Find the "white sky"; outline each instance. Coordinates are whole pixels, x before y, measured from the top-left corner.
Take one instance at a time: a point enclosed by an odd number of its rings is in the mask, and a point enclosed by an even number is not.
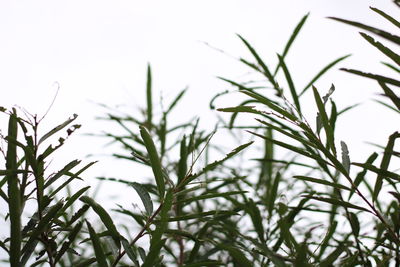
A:
[[[18,105],[33,113],[44,114],[53,99],[57,82],[61,89],[52,110],[44,123],[50,128],[74,113],[80,114],[85,133],[98,130],[101,126],[93,123],[93,117],[103,112],[92,102],[98,102],[110,105],[123,104],[134,110],[145,104],[144,96],[146,63],[152,64],[155,90],[162,91],[166,98],[174,96],[178,91],[188,85],[190,89],[184,99],[187,112],[183,114],[186,119],[207,111],[210,98],[215,94],[226,89],[226,85],[214,77],[219,76],[235,79],[248,72],[237,61],[207,46],[204,42],[218,48],[235,57],[246,56],[251,59],[246,49],[235,34],[239,33],[252,43],[267,62],[276,62],[276,52],[280,52],[295,26],[308,11],[311,15],[287,58],[290,69],[295,73],[294,78],[302,86],[324,66],[336,58],[350,53],[354,55],[340,66],[353,67],[370,71],[383,69],[378,65],[382,57],[357,34],[357,29],[326,19],[328,15],[361,21],[380,27],[394,29],[367,7],[371,5],[398,16],[399,12],[389,0],[370,1],[362,0],[291,0],[237,1],[229,0],[177,1],[173,0],[141,1],[6,1],[2,0],[0,4],[0,80],[1,99],[0,105],[8,107]],[[344,134],[349,128],[354,135],[346,136],[351,155],[357,154],[364,140],[385,138],[395,130],[390,118],[391,112],[370,103],[353,113],[366,115],[362,118],[345,117],[340,129]],[[333,96],[340,107],[368,100],[379,90],[374,82],[334,70],[316,85],[324,93],[333,81],[338,89]],[[101,150],[104,142],[77,136],[66,149],[76,157]],[[112,174],[98,166],[95,172]],[[371,123],[376,123],[376,127],[371,130]],[[230,106],[219,101],[220,106]],[[382,113],[386,119],[382,121]]]

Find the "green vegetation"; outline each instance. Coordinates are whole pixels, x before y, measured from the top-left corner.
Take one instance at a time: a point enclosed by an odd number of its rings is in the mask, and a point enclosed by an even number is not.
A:
[[[40,137],[38,129],[42,121],[35,116],[20,116],[16,109],[0,111],[9,118],[4,155],[6,166],[0,172],[2,212],[10,228],[8,237],[0,241],[0,247],[9,256],[3,260],[12,266],[145,266],[375,266],[400,265],[400,193],[397,187],[400,175],[391,162],[400,155],[395,149],[395,142],[400,135],[397,131],[388,137],[387,145],[360,162],[352,162],[349,157],[351,149],[335,135],[336,122],[353,106],[339,110],[332,98],[335,90],[334,84],[326,93],[313,85],[319,78],[349,56],[343,56],[330,63],[302,86],[295,83],[286,61],[292,45],[307,20],[308,14],[301,19],[278,58],[278,66],[270,66],[244,37],[238,36],[253,57],[239,60],[267,82],[240,82],[221,77],[232,89],[216,96],[209,105],[213,108],[215,99],[223,99],[227,93],[238,92],[244,97],[239,105],[217,109],[222,116],[215,131],[225,131],[239,144],[230,151],[223,151],[212,139],[215,132],[200,129],[198,119],[171,126],[171,113],[180,102],[187,90],[182,90],[173,101],[160,110],[153,105],[152,69],[148,67],[145,111],[140,117],[111,110],[102,119],[121,128],[125,133],[106,132],[100,136],[120,145],[124,152],[112,157],[148,167],[154,177],[150,180],[129,180],[130,174],[126,177],[99,177],[99,183],[121,183],[138,195],[143,208],[119,206],[114,210],[106,210],[94,195],[88,195],[89,187],[77,188],[75,181],[84,179],[84,173],[94,162],[84,165],[78,160],[69,161],[58,172],[48,173],[49,162],[61,160],[53,155],[80,126],[74,123],[76,114]],[[400,36],[357,22],[336,18],[329,18],[362,29],[361,36],[385,56],[388,74],[371,74],[367,70],[341,69],[344,71],[376,81],[382,90],[383,101],[378,101],[393,111],[400,112],[400,100],[394,87],[400,87],[400,80],[392,77],[400,74],[400,55],[395,51],[400,44]],[[308,118],[303,114],[305,93],[313,95],[316,118]],[[391,15],[372,7],[371,11],[400,29],[400,22]],[[114,213],[128,218],[125,224],[116,223]],[[370,34],[381,38],[384,42],[376,41]],[[53,145],[54,137],[64,135]],[[277,81],[279,72],[285,80]]]

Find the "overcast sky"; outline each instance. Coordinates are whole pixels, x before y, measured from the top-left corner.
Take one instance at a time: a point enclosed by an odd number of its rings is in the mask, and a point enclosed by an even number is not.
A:
[[[379,65],[380,55],[357,34],[358,30],[325,18],[330,15],[355,20],[393,30],[391,26],[368,8],[374,6],[394,15],[399,15],[398,9],[388,0],[371,1],[361,0],[288,0],[238,1],[230,0],[174,1],[170,0],[146,1],[129,0],[125,1],[53,1],[0,1],[0,82],[1,98],[0,105],[8,107],[18,105],[33,113],[43,115],[54,98],[56,88],[60,86],[59,94],[45,124],[52,127],[74,113],[79,113],[83,125],[93,125],[93,117],[102,113],[95,102],[111,105],[121,104],[133,110],[144,105],[145,72],[147,63],[151,63],[153,69],[154,87],[166,98],[171,97],[186,86],[190,88],[185,100],[188,118],[208,108],[208,102],[213,95],[226,89],[225,85],[215,77],[221,76],[233,79],[242,77],[247,71],[232,57],[251,57],[235,34],[239,33],[251,42],[267,62],[276,62],[276,52],[280,52],[295,26],[304,14],[311,12],[310,17],[287,58],[287,62],[294,74],[294,80],[302,86],[327,63],[341,56],[352,53],[352,57],[340,65],[372,71],[382,69]],[[347,117],[339,129],[355,133],[348,141],[350,152],[358,150],[364,140],[369,140],[374,137],[385,137],[393,131],[390,125],[381,131],[374,131],[391,123],[390,112],[370,103],[358,109],[365,117]],[[327,91],[332,81],[336,86],[335,98],[341,108],[351,104],[368,101],[379,90],[374,82],[334,70],[316,85],[319,89]],[[102,142],[82,143],[78,137],[70,146],[70,150],[82,155],[90,153]],[[380,124],[373,131],[368,124],[374,120]],[[85,127],[82,132],[90,132],[93,128]],[[221,53],[209,46],[225,51]],[[218,102],[222,107],[230,104]],[[384,111],[386,120],[382,120]]]

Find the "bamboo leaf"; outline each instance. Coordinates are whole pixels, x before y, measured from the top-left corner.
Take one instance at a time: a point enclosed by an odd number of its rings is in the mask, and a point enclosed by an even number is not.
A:
[[[264,226],[263,228],[261,213],[259,209],[252,199],[248,199],[250,200],[246,203],[246,207],[245,208],[250,216],[252,222],[255,230],[261,243],[265,243],[264,230]]]
[[[207,261],[202,261],[194,263],[185,264],[183,267],[195,267],[212,266],[225,266],[225,264],[219,261],[211,260],[205,260]]]
[[[111,217],[104,208],[100,205],[93,199],[87,196],[83,196],[79,198],[79,199],[86,204],[88,204],[95,212],[99,217],[109,232],[109,233],[113,239],[117,247],[120,248],[120,234],[119,234],[115,225]]]
[[[340,70],[344,71],[361,76],[368,78],[373,79],[379,82],[390,84],[400,87],[400,81],[395,79],[380,75],[369,73],[367,73],[360,71],[352,69],[341,68]]]
[[[145,188],[141,184],[134,182],[130,184],[135,190],[141,199],[144,206],[146,210],[147,215],[149,215],[150,216],[153,212],[153,203],[149,194]]]
[[[188,88],[186,88],[182,90],[175,98],[172,102],[167,109],[165,113],[167,114],[174,108],[184,95],[186,92]]]
[[[342,19],[334,17],[328,17],[328,18],[359,28],[366,30],[375,34],[385,39],[393,42],[396,44],[400,44],[400,37],[374,27],[369,26],[361,23],[349,20]]]
[[[239,266],[244,267],[252,267],[254,266],[252,262],[248,259],[247,258],[242,251],[232,246],[224,244],[219,244],[216,246],[228,252],[229,254]]]
[[[397,110],[395,108],[395,112],[396,111],[400,111],[400,99],[385,83],[381,82],[379,82],[379,84],[383,90],[385,95],[386,96],[390,99],[397,108]]]
[[[303,180],[309,182],[320,184],[328,186],[341,190],[346,190],[350,191],[352,189],[348,187],[338,183],[333,183],[322,179],[306,176],[300,176],[297,175],[292,177],[298,179]]]
[[[397,67],[389,63],[385,62],[381,62],[382,64],[386,66],[392,70],[397,73],[400,73],[400,68]]]
[[[226,216],[239,215],[237,212],[228,210],[212,210],[214,211],[210,211],[195,213],[193,213],[186,215],[172,217],[168,219],[169,222],[180,221],[190,220],[194,219],[206,220],[210,219],[206,217],[211,216],[216,216],[214,217],[221,216]]]
[[[152,128],[153,123],[152,122],[153,113],[152,100],[152,80],[151,69],[150,65],[148,65],[147,72],[147,81],[146,90],[147,110],[146,108],[147,114],[147,120],[146,124],[149,130],[153,129]]]
[[[65,212],[78,198],[90,188],[90,186],[88,186],[83,188],[82,188],[75,193],[75,194],[68,198],[65,204],[62,209],[61,208],[58,214],[61,214]]]
[[[391,16],[379,9],[372,7],[370,7],[370,9],[377,13],[386,19],[394,25],[398,27],[399,29],[400,27],[400,22],[395,19]]]
[[[108,265],[105,254],[100,241],[99,237],[92,227],[88,221],[86,221],[87,227],[89,231],[90,238],[92,242],[95,255],[96,256],[97,266],[102,267],[108,267]]]
[[[245,191],[241,190],[243,191],[235,191],[220,193],[208,193],[193,197],[189,198],[183,199],[176,203],[182,203],[180,202],[187,204],[194,201],[210,199],[220,197],[225,197],[234,195],[247,193],[249,191]]]
[[[395,140],[400,137],[400,135],[397,131],[390,136],[387,144],[385,148],[384,155],[381,162],[379,172],[376,181],[374,189],[373,200],[376,201],[382,187],[383,181],[383,180],[385,176],[382,172],[386,172],[388,169],[391,158],[392,157]]]
[[[38,145],[39,145],[44,141],[67,126],[75,120],[78,116],[77,114],[73,114],[73,116],[61,124],[57,126],[48,132],[39,139]]]
[[[146,257],[142,266],[143,267],[149,267],[154,266],[154,263],[160,254],[160,251],[166,240],[162,240],[162,236],[168,228],[168,221],[169,217],[168,212],[172,209],[173,193],[171,189],[167,193],[161,208],[160,215],[160,220],[159,220],[155,230],[151,235],[151,240],[149,252]]]
[[[350,203],[345,201],[333,198],[318,197],[312,196],[303,196],[303,197],[327,203],[334,205],[338,205],[338,206],[346,208],[350,208],[359,210],[367,212],[371,212],[369,210],[363,207],[356,205]]]
[[[259,114],[259,115],[263,113],[255,109],[255,106],[236,106],[236,107],[218,108],[217,111],[226,112],[232,112],[239,113],[237,112],[248,113]]]
[[[273,86],[275,88],[279,88],[279,87],[273,76],[267,66],[255,50],[242,36],[238,35],[238,36],[246,46],[254,57],[259,65],[262,69],[263,73]]]
[[[138,260],[137,262],[137,257],[128,241],[124,238],[122,238],[121,241],[122,244],[126,253],[132,262],[134,263],[135,267],[137,266],[138,267],[140,266]]]
[[[382,52],[384,54],[394,61],[396,64],[400,66],[400,56],[396,53],[381,43],[377,41],[376,41],[370,36],[364,33],[360,33],[360,35],[372,45]]]
[[[304,25],[309,15],[309,13],[308,12],[305,16],[304,15],[298,24],[297,24],[288,41],[286,44],[282,54],[282,59],[284,59],[288,53],[291,46],[298,35],[300,31]],[[274,72],[274,77],[275,77],[281,65],[279,64],[278,64]]]
[[[330,63],[326,66],[313,78],[311,80],[303,89],[300,93],[299,96],[299,97],[303,95],[320,77],[337,64],[347,58],[351,56],[350,54],[339,58]]]
[[[271,218],[273,214],[274,208],[276,208],[275,204],[276,198],[278,194],[278,190],[280,182],[282,177],[280,172],[279,171],[276,175],[271,188],[268,193],[269,193],[267,197],[267,205],[269,216],[269,218]]]
[[[292,121],[297,121],[298,119],[296,116],[283,108],[274,103],[269,99],[261,95],[251,91],[242,90],[241,92],[255,99],[257,99],[260,103],[264,104],[271,109],[275,111],[282,116],[287,118]]]
[[[34,251],[37,245],[39,236],[40,235],[45,231],[45,229],[50,227],[51,225],[50,221],[54,220],[55,216],[62,207],[64,202],[60,201],[58,203],[51,207],[45,215],[39,222],[36,227],[32,232],[29,237],[28,241],[25,244],[22,250],[22,254],[21,265],[24,266],[29,259],[31,255]]]
[[[365,180],[365,176],[367,172],[367,169],[365,168],[360,172],[359,172],[354,180],[354,184],[357,188],[358,187],[360,183],[364,180]],[[366,162],[367,165],[371,166],[374,161],[375,161],[378,156],[378,154],[374,152],[374,153],[369,156]],[[348,200],[350,200],[351,196],[354,194],[355,190],[355,188],[351,188],[351,194],[350,192]],[[353,163],[351,163],[354,165],[357,165]]]
[[[295,88],[294,83],[292,79],[291,75],[284,60],[282,56],[278,55],[279,61],[282,68],[284,72],[285,77],[289,86],[290,91],[296,108],[299,113],[301,114],[301,108],[298,95]]]
[[[140,126],[140,133],[145,144],[147,152],[148,152],[151,164],[151,166],[156,182],[159,194],[161,200],[163,200],[165,193],[165,183],[162,168],[161,162],[156,149],[153,141],[150,135],[144,126]]]
[[[54,262],[57,263],[65,253],[66,251],[72,247],[73,243],[78,235],[78,234],[82,227],[83,223],[84,222],[78,222],[70,232],[68,235],[68,240],[64,242],[62,246],[57,253],[54,259]]]
[[[336,150],[334,142],[334,136],[333,129],[331,128],[327,114],[325,110],[324,103],[323,103],[319,94],[316,88],[313,86],[314,97],[318,108],[319,113],[319,117],[321,121],[326,134],[327,141],[329,150],[330,148],[334,155],[336,155]]]
[[[249,146],[254,142],[252,140],[251,142],[241,145],[237,147],[229,153],[222,159],[221,160],[217,160],[207,165],[199,172],[188,177],[179,186],[179,188],[181,188],[188,184],[196,178],[200,176],[209,171],[211,171],[215,169],[215,168],[219,166],[227,160],[238,154],[240,152]]]
[[[74,160],[72,161],[66,165],[59,171],[47,180],[44,186],[45,188],[52,184],[54,182],[58,179],[64,175],[68,175],[66,174],[73,168],[78,165],[81,161],[79,160]]]
[[[349,219],[351,226],[353,232],[356,238],[359,236],[360,228],[360,223],[358,219],[358,217],[355,213],[351,212],[349,212]]]

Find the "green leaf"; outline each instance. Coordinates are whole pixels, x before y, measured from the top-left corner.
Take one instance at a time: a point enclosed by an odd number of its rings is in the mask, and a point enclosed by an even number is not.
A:
[[[246,193],[249,191],[245,191],[241,190],[243,191],[235,191],[220,193],[208,193],[193,197],[180,200],[179,202],[181,202],[187,204],[194,201],[209,199],[213,198],[222,197],[226,197],[228,196],[240,194]]]
[[[161,207],[160,215],[160,219],[158,222],[154,231],[151,235],[151,239],[149,252],[146,257],[142,266],[143,267],[150,267],[154,266],[154,261],[159,258],[161,248],[165,243],[166,239],[162,240],[162,236],[168,228],[168,222],[169,216],[168,212],[172,209],[173,194],[172,190],[169,190],[166,195]]]
[[[122,238],[121,241],[122,244],[126,253],[130,259],[134,264],[134,265],[138,267],[140,266],[138,260],[137,262],[137,257],[128,241],[124,238]]]
[[[335,156],[336,154],[336,150],[334,142],[334,133],[329,123],[329,121],[324,105],[320,96],[316,88],[313,86],[314,97],[318,108],[319,113],[319,117],[321,121],[326,134],[327,141],[328,145],[328,149],[332,151]],[[327,97],[323,101],[326,102]],[[329,92],[328,95],[324,97],[329,96]]]
[[[75,120],[78,116],[77,114],[73,114],[73,116],[61,124],[57,126],[48,132],[39,139],[38,145],[39,145],[44,141],[67,126]],[[69,135],[69,132],[68,133]]]
[[[389,63],[385,62],[381,62],[382,64],[386,66],[392,70],[397,73],[400,73],[400,68],[396,67],[393,65]]]
[[[275,88],[279,88],[279,87],[273,76],[269,70],[267,66],[255,50],[242,36],[238,35],[238,36],[246,46],[254,57],[261,68],[263,73],[273,86]]]
[[[238,213],[234,211],[226,210],[214,210],[212,211],[201,212],[197,213],[193,213],[186,215],[172,217],[168,219],[169,222],[178,221],[182,221],[194,219],[201,219],[208,220],[207,216],[227,216],[238,215]]]
[[[206,173],[207,172],[214,170],[215,168],[219,166],[227,160],[238,154],[240,152],[249,146],[254,142],[252,140],[251,142],[241,145],[237,147],[229,153],[222,159],[221,160],[217,160],[207,165],[200,171],[199,172],[189,176],[183,181],[178,186],[178,188],[182,188],[186,185],[188,184],[196,178]]]
[[[378,175],[376,181],[374,189],[373,200],[376,201],[382,187],[383,181],[383,180],[385,176],[383,172],[387,172],[391,158],[392,157],[395,140],[400,137],[400,135],[398,132],[394,132],[389,138],[389,139],[384,151],[384,155],[382,159]]]
[[[62,209],[60,209],[59,213],[60,215],[66,211],[78,198],[90,188],[90,186],[88,186],[83,188],[82,188],[79,190],[73,195],[69,197],[68,198],[65,204]]]
[[[34,251],[37,245],[39,236],[47,229],[50,228],[51,225],[50,221],[54,220],[55,216],[62,207],[64,202],[60,201],[51,207],[45,215],[39,222],[36,227],[32,232],[29,237],[28,241],[25,244],[22,250],[22,254],[21,265],[24,266],[29,259],[31,255]]]
[[[66,181],[59,186],[53,191],[51,193],[49,196],[51,198],[55,196],[60,191],[65,187],[70,184],[70,182],[76,179],[82,179],[78,176],[81,174],[97,162],[95,161],[87,164],[78,171],[75,173],[65,172],[66,176],[71,176]]]
[[[209,260],[205,260],[207,261],[200,261],[195,263],[191,263],[183,265],[183,267],[195,267],[212,266],[225,266],[225,264],[219,261]]]
[[[342,162],[343,166],[347,172],[348,173],[350,173],[350,160],[348,148],[345,142],[343,141],[341,141],[341,145],[342,155]]]
[[[303,196],[303,197],[316,200],[323,202],[325,202],[333,205],[337,205],[341,207],[355,209],[367,212],[371,213],[370,212],[369,210],[363,207],[356,205],[350,203],[345,201],[333,198],[318,197],[312,196]]]
[[[165,183],[162,168],[161,162],[156,149],[153,141],[150,135],[144,126],[140,126],[140,133],[145,144],[147,152],[148,152],[153,172],[156,182],[159,194],[161,200],[163,200],[165,193]]]
[[[365,182],[365,176],[367,172],[367,169],[365,168],[360,172],[359,172],[354,180],[354,183],[355,187],[358,187],[360,183],[364,180]],[[376,159],[378,156],[378,154],[374,152],[374,153],[369,156],[366,162],[367,165],[372,165],[372,164]],[[350,192],[348,200],[350,200],[351,196],[354,194],[355,190],[355,188],[351,188],[351,194]],[[354,165],[357,165],[353,163],[351,163]]]
[[[222,249],[228,252],[229,254],[239,266],[244,267],[253,267],[254,265],[244,254],[242,251],[235,247],[229,245],[223,244],[218,244],[217,247]]]
[[[400,81],[395,79],[380,75],[369,73],[367,73],[360,71],[352,69],[341,68],[340,70],[344,71],[361,76],[368,78],[373,79],[379,82],[390,84],[400,87]]]
[[[184,95],[186,92],[188,88],[186,88],[182,90],[175,98],[169,106],[165,112],[167,115],[172,110]]]
[[[301,114],[301,108],[298,95],[295,88],[294,83],[292,79],[291,75],[284,60],[282,56],[278,55],[279,61],[282,68],[284,72],[285,77],[289,86],[290,91],[296,108],[299,113]]]
[[[337,64],[347,58],[351,56],[350,54],[339,58],[330,63],[326,66],[313,78],[311,80],[303,89],[300,93],[299,96],[299,97],[303,95],[320,77]]]
[[[8,142],[6,158],[6,165],[7,171],[10,171],[10,173],[6,175],[6,179],[8,187],[8,210],[10,217],[10,266],[15,267],[20,266],[21,248],[21,243],[22,239],[21,234],[21,204],[19,183],[18,179],[17,170],[18,166],[17,164],[18,160],[17,155],[17,145],[13,142]],[[8,137],[13,140],[17,140],[18,131],[17,116],[14,108],[12,113],[9,116],[8,133]]]
[[[102,267],[108,267],[108,265],[105,254],[100,241],[99,237],[92,227],[88,221],[86,221],[87,226],[89,231],[90,238],[92,242],[95,255],[96,256],[97,266]]]
[[[353,21],[342,19],[334,17],[328,17],[328,18],[359,28],[366,30],[375,34],[383,38],[393,42],[396,44],[400,44],[400,37],[374,27],[369,26],[364,24]]]
[[[394,61],[396,64],[400,66],[400,56],[396,53],[381,43],[377,41],[376,41],[370,36],[364,33],[360,33],[360,35],[372,45],[382,52],[384,54]]]
[[[257,234],[260,241],[260,242],[265,243],[264,230],[264,229],[262,221],[261,213],[259,209],[252,199],[248,199],[250,200],[246,203],[245,209],[248,213],[249,214],[255,230]]]
[[[282,54],[282,59],[284,59],[288,53],[291,46],[298,35],[303,26],[307,19],[309,15],[309,13],[306,14],[306,15],[302,17],[302,18],[295,28],[286,44]],[[275,77],[278,71],[281,66],[282,65],[278,64],[274,72],[274,77]]]
[[[78,165],[81,161],[79,160],[73,160],[66,165],[59,171],[48,179],[45,184],[44,186],[45,188],[47,187],[56,181],[61,177],[65,175],[67,175],[68,171],[69,173],[71,169]]]
[[[255,99],[256,99],[261,103],[265,105],[271,109],[275,111],[280,115],[294,122],[298,120],[298,119],[296,116],[285,109],[272,102],[271,100],[261,95],[251,91],[247,91],[243,90],[239,92],[241,92]]]
[[[349,219],[353,233],[357,239],[358,235],[359,236],[360,227],[360,223],[359,222],[358,217],[355,213],[351,212],[349,212]]]
[[[141,184],[134,182],[130,184],[135,190],[141,199],[144,206],[148,215],[150,216],[153,212],[153,203],[150,196],[145,187],[144,188]]]
[[[95,212],[99,217],[109,232],[109,233],[113,239],[117,247],[120,248],[120,234],[119,234],[115,225],[111,217],[104,208],[100,205],[93,199],[87,196],[83,196],[79,198],[82,202],[83,202],[89,205]]]
[[[377,13],[386,19],[394,25],[398,27],[399,29],[400,27],[400,22],[395,19],[391,16],[381,10],[378,9],[373,7],[370,7],[370,9]]]
[[[280,182],[282,177],[280,172],[277,172],[277,173],[273,182],[272,186],[270,190],[268,190],[267,201],[267,205],[269,216],[269,218],[271,218],[273,214],[274,209],[276,208],[275,204],[276,198],[278,194],[278,190]]]
[[[226,112],[232,112],[239,113],[237,112],[247,113],[260,114],[258,115],[262,114],[262,112],[255,109],[255,106],[236,106],[236,107],[218,108],[217,111]]]
[[[400,112],[400,98],[384,83],[383,82],[379,82],[379,84],[383,90],[386,97],[387,96],[395,105],[397,109],[394,110]]]
[[[346,190],[350,191],[352,189],[348,187],[338,183],[333,183],[322,179],[306,176],[296,176],[298,175],[292,177],[294,178],[309,182],[320,184],[328,186],[341,190]]]
[[[83,224],[83,222],[78,222],[70,232],[68,235],[68,240],[64,242],[61,248],[57,253],[54,259],[54,262],[57,263],[69,248],[73,247],[72,245],[81,229]]]
[[[146,89],[147,111],[147,120],[146,125],[150,131],[152,128],[152,124],[153,126],[152,119],[153,115],[152,98],[152,82],[151,69],[150,65],[148,65],[147,72],[147,82]]]

